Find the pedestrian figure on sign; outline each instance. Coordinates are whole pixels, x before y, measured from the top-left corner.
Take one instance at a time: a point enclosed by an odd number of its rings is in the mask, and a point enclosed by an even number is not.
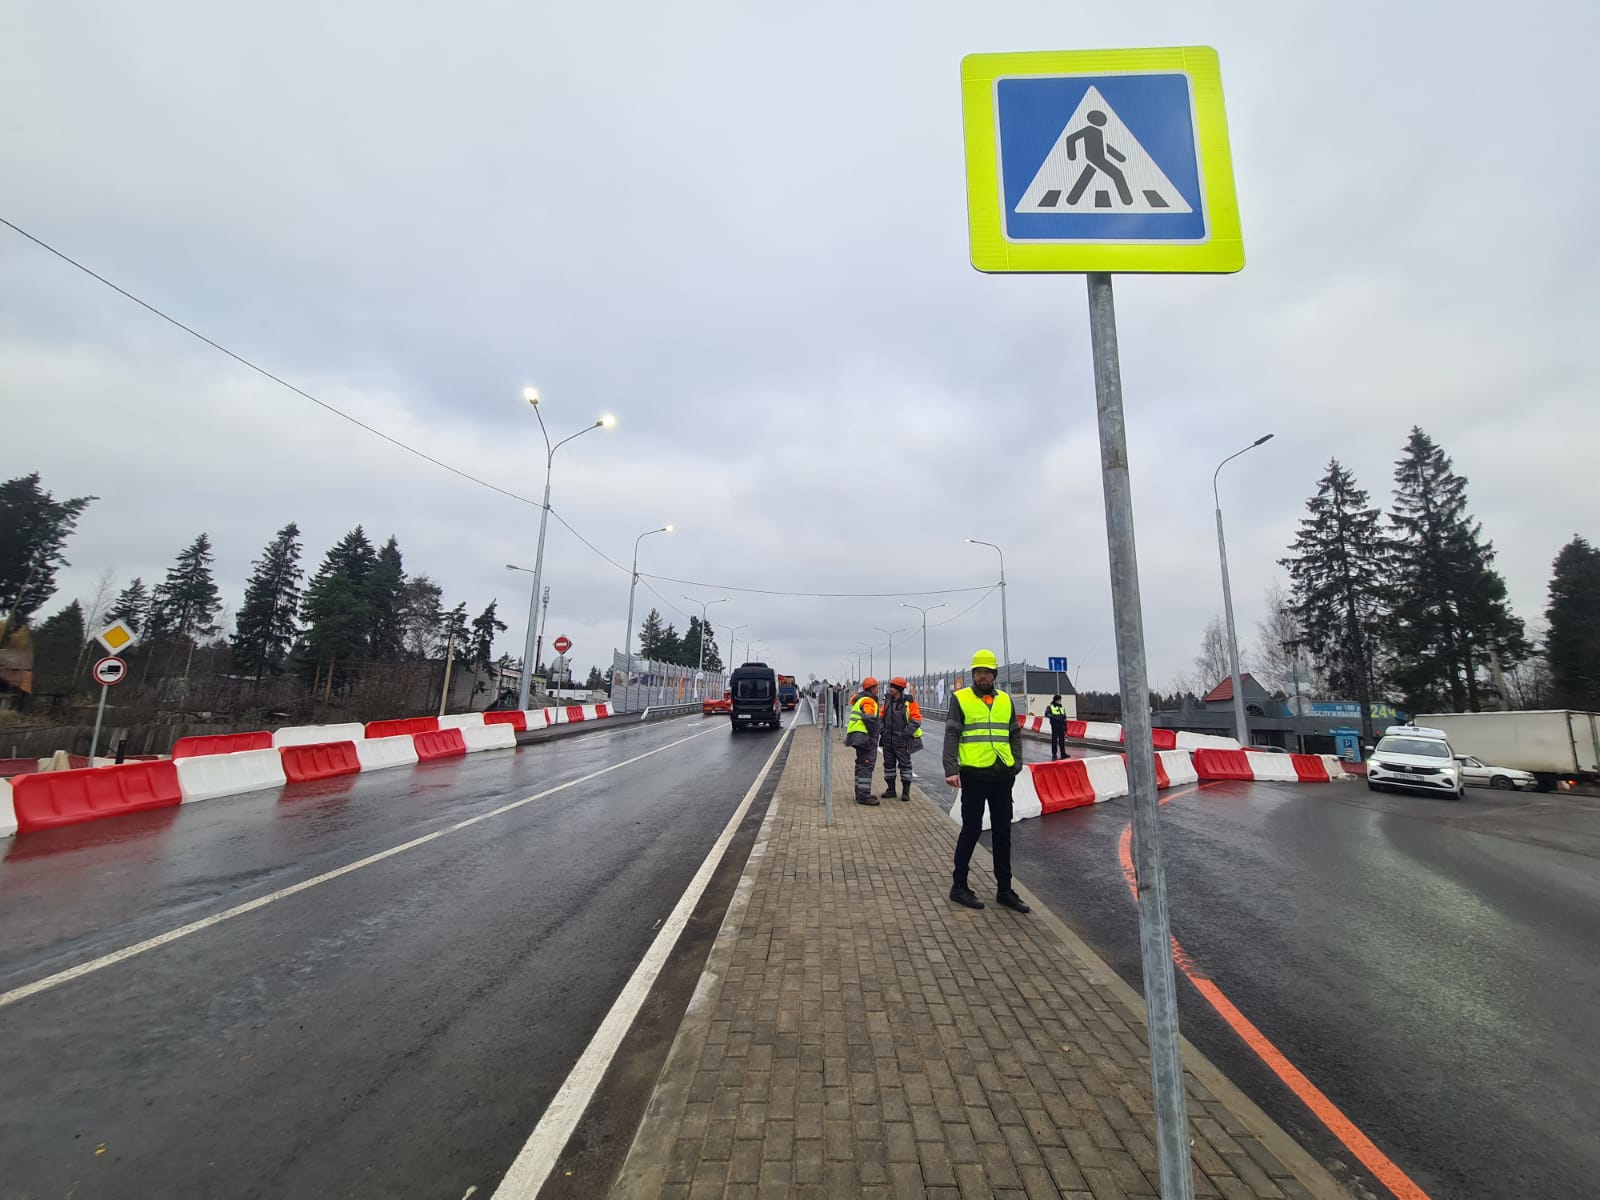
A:
[[[1101,110],[1091,110],[1087,115],[1090,126],[1076,131],[1066,139],[1065,148],[1068,161],[1076,161],[1078,147],[1081,142],[1086,166],[1066,198],[1068,207],[1075,204],[1083,195],[1097,171],[1103,173],[1114,185],[1123,204],[1129,206],[1133,205],[1133,195],[1122,170],[1108,162],[1108,156],[1125,164],[1127,157],[1106,142],[1102,130],[1107,121],[1107,115]]]
[[[990,816],[994,867],[997,883],[997,903],[1021,914],[1031,910],[1012,888],[1010,853],[1013,781],[1023,768],[1021,731],[1010,696],[995,686],[999,662],[991,650],[978,650],[972,659],[972,686],[956,690],[947,715],[943,746],[943,766],[948,786],[960,788],[961,831],[956,847],[950,900],[971,909],[985,908],[969,887],[968,874],[971,857],[980,838],[986,804]]]
[[[1065,741],[1066,713],[1061,696],[1058,694],[1053,696],[1046,710],[1046,715],[1050,723],[1052,747],[1052,761],[1067,758]]]

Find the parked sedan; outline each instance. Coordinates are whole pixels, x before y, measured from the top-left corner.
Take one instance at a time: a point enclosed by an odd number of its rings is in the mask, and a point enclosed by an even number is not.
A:
[[[1489,787],[1499,790],[1515,790],[1532,789],[1537,786],[1537,780],[1531,773],[1519,769],[1489,765],[1472,756],[1457,755],[1456,760],[1461,766],[1464,785]]]

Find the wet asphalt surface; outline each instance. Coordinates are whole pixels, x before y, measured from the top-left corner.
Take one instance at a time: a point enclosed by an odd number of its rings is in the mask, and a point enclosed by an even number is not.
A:
[[[1251,1022],[1433,1200],[1591,1200],[1600,1193],[1600,808],[1595,798],[1469,791],[1464,802],[1372,792],[1359,781],[1329,785],[1218,783],[1175,794],[1160,812],[1173,932],[1195,963]],[[1123,799],[1012,825],[1015,877],[1088,941],[1127,982],[1142,992],[1136,912],[1119,865],[1118,844],[1132,810]],[[1391,1195],[1257,1057],[1180,973],[1180,1018],[1184,1034],[1267,1113],[1361,1193]],[[929,750],[915,758],[923,787],[948,805],[954,794],[937,778],[940,728],[928,726]],[[1028,761],[1048,759],[1048,744],[1028,741]]]
[[[0,1197],[305,1196],[486,1197],[508,1167],[776,745],[777,735],[730,737],[725,722],[688,719],[229,799],[18,838],[0,856],[0,994],[434,832],[439,838],[0,1009]],[[449,826],[659,748],[655,755],[457,831]],[[678,973],[692,985],[699,966]]]

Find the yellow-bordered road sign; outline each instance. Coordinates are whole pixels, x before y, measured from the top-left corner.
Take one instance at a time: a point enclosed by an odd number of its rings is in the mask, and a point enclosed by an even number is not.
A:
[[[1209,46],[1123,50],[974,54],[962,59],[962,84],[971,259],[984,272],[1080,273],[1087,272],[1224,273],[1242,269],[1244,256],[1217,54]]]
[[[125,622],[119,619],[113,621],[93,636],[109,653],[114,655],[126,648],[134,641],[136,636],[132,628]]]

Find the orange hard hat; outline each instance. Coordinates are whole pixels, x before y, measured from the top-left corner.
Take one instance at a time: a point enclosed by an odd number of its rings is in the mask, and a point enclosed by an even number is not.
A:
[[[907,681],[904,677],[894,677],[890,682],[892,686],[905,690],[908,686]]]
[[[862,685],[863,690],[870,690],[876,688],[879,682],[876,677],[868,675],[862,681]]]

